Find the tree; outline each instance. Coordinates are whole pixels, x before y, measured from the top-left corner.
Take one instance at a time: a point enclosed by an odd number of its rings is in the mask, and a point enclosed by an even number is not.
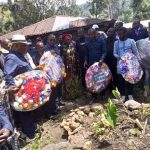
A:
[[[120,0],[90,0],[89,3],[90,6],[91,4],[91,8],[90,10],[91,14],[96,16],[96,18],[110,18],[117,19],[118,17],[117,13],[118,15],[117,9],[119,6],[119,4]]]
[[[1,7],[0,5],[0,21],[1,19],[0,24],[0,34],[6,33],[10,31],[12,31],[13,27],[14,20],[12,16],[11,11],[5,6],[4,8],[4,3]]]
[[[79,16],[83,14],[82,8],[76,5],[76,0],[15,0],[13,4],[11,0],[8,0],[8,3],[2,6],[2,8],[7,10],[9,11],[12,18],[13,18],[13,22],[11,22],[12,30],[14,30],[19,29],[42,20],[49,17],[56,15],[64,15],[75,16]],[[4,22],[5,26],[9,26],[9,22]],[[9,29],[8,31],[10,31]]]
[[[67,15],[72,16],[76,16],[74,17],[78,16],[82,16],[83,13],[82,8],[76,5],[72,5],[68,7],[66,6],[60,6],[57,11],[57,15],[66,15],[69,16]]]
[[[139,1],[135,0],[132,0],[131,6],[133,10],[134,14],[134,18],[145,19],[149,19],[150,13],[150,0],[137,0]]]

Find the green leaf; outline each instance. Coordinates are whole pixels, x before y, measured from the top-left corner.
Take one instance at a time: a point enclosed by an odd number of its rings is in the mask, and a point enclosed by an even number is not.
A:
[[[113,103],[112,102],[110,98],[108,99],[107,108],[107,112],[105,114],[106,119],[108,120],[112,127],[113,129],[116,125],[116,124],[118,116],[118,111],[116,105]]]
[[[99,128],[96,130],[96,134],[101,135],[103,135],[105,132],[105,128],[103,127],[104,128]]]
[[[140,131],[136,128],[132,129],[130,129],[130,133],[135,136],[139,135],[140,133]]]
[[[121,96],[119,91],[116,87],[116,90],[112,90],[112,92],[116,99],[121,99]]]

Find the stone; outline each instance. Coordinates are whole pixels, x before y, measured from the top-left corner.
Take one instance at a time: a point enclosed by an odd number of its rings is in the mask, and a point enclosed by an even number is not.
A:
[[[73,135],[77,133],[82,129],[81,125],[72,132],[68,133],[68,135]]]
[[[111,99],[114,104],[117,105],[122,105],[123,103],[123,101],[119,99]]]
[[[73,149],[82,149],[83,146],[86,141],[84,137],[81,133],[76,133],[78,134],[70,135],[68,138],[68,140],[71,145],[72,145]]]
[[[89,114],[91,109],[90,108],[89,106],[86,106],[83,111],[84,111],[84,113],[88,115]]]
[[[82,149],[85,150],[92,150],[92,142],[90,141],[86,141],[88,142],[85,142]]]
[[[69,126],[73,131],[80,126],[80,123],[73,122],[69,124],[71,125]]]
[[[77,111],[77,114],[80,116],[84,116],[85,115],[83,111]]]
[[[77,118],[76,117],[75,122],[79,122],[77,123],[83,124],[84,123],[83,118],[79,117],[81,118]]]
[[[89,115],[90,118],[93,118],[95,114],[94,112],[90,112]]]
[[[62,120],[64,121],[59,125],[62,127],[63,127],[67,124],[66,120]]]
[[[80,110],[83,111],[85,107],[79,107]]]
[[[73,112],[68,115],[70,117],[71,117],[75,115],[75,112]]]
[[[42,150],[72,150],[73,149],[69,142],[59,142],[61,143],[54,144],[50,144],[43,148]]]
[[[103,111],[104,110],[102,105],[100,104],[96,104],[98,103],[94,104],[91,106],[91,111],[94,112],[98,111],[99,110]]]
[[[70,122],[72,119],[73,118],[70,118],[66,119],[66,122]]]
[[[69,126],[63,126],[63,127],[67,132],[71,131],[71,130]]]
[[[126,101],[124,105],[129,109],[133,110],[137,109],[141,109],[142,107],[142,105],[134,100],[130,100]]]
[[[80,109],[75,109],[74,112],[76,112],[80,111]]]

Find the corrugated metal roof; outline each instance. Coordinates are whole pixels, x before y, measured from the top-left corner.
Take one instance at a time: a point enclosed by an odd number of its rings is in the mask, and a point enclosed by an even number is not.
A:
[[[15,34],[22,34],[26,36],[28,36],[39,35],[48,33],[57,31],[71,28],[76,27],[80,27],[95,24],[100,24],[98,23],[113,21],[111,20],[107,20],[93,19],[77,17],[63,16],[53,16],[55,17],[51,17],[36,23],[25,27],[21,29],[8,33],[4,35],[0,36],[0,39],[5,38],[9,38],[9,39]]]
[[[77,17],[63,16],[53,16],[55,17],[51,17],[43,20],[34,24],[30,25],[18,30],[8,33],[4,35],[0,36],[0,39],[5,38],[10,38],[13,36],[11,35],[18,34],[22,34],[26,36],[30,35],[30,36],[34,35],[38,35],[47,33],[56,31],[61,29],[68,28],[69,26],[69,22],[72,21],[79,19],[79,18],[82,19],[81,17]],[[63,20],[65,21],[62,21]]]

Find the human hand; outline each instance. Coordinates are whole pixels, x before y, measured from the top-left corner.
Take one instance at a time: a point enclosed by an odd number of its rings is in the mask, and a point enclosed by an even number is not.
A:
[[[10,87],[6,90],[8,93],[10,98],[13,99],[14,99],[14,95],[19,91],[21,85],[18,87],[16,87],[12,86],[14,87]]]
[[[8,140],[7,139],[10,135],[10,130],[9,130],[5,128],[4,128],[0,130],[0,144],[6,144],[4,143]]]
[[[88,64],[87,66],[87,61],[85,61],[84,64],[84,68],[87,68]]]
[[[50,51],[52,55],[56,55],[57,54],[55,50],[52,50]]]
[[[40,66],[35,66],[37,67],[33,70],[43,70],[44,65],[38,65]]]
[[[99,66],[101,67],[103,63],[103,61],[101,59],[99,62]]]

